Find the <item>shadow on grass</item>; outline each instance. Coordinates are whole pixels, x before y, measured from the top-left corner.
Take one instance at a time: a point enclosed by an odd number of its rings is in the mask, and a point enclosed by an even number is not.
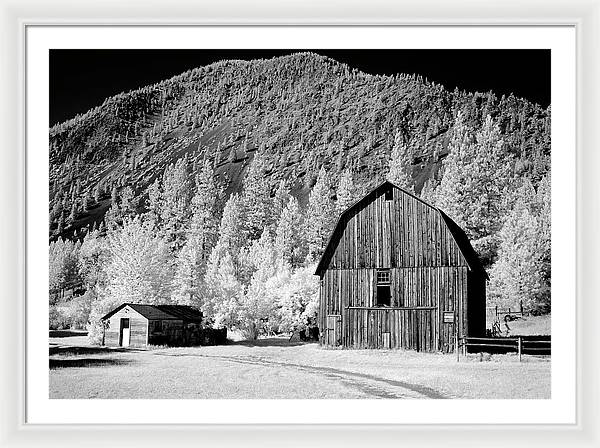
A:
[[[82,336],[87,336],[88,332],[84,330],[49,330],[49,337],[52,338],[61,338],[65,337]]]
[[[103,346],[49,346],[49,355],[54,355],[58,354],[65,355],[89,355],[105,353],[121,353],[136,352],[145,351],[147,350],[142,350],[130,348],[111,348]]]
[[[226,345],[237,345],[251,347],[292,347],[310,344],[314,344],[315,342],[306,341],[308,342],[300,341],[290,341],[286,338],[271,337],[273,338],[268,338],[253,340],[232,341],[228,341]]]
[[[82,358],[74,359],[67,358],[63,359],[49,359],[49,366],[50,370],[62,368],[96,367],[97,366],[111,366],[128,364],[130,362],[123,360],[110,359],[88,358]]]

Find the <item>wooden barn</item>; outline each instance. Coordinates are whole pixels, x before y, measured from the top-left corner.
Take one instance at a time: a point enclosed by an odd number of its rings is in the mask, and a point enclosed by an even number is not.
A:
[[[156,305],[124,303],[107,314],[102,319],[104,327],[103,345],[112,346],[126,346],[165,345],[178,346],[201,345],[203,333],[202,328],[202,312],[190,306],[178,305]]]
[[[422,351],[453,351],[456,336],[485,336],[486,272],[462,229],[440,210],[389,182],[384,182],[342,213],[325,249],[316,271],[320,278],[319,328],[321,345],[356,348],[401,348]]]

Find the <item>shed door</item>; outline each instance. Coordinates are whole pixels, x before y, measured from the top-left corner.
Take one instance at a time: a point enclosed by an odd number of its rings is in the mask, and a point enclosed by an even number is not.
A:
[[[126,347],[130,345],[130,319],[128,318],[121,318],[120,323],[120,345]]]
[[[342,344],[341,337],[341,315],[327,315],[327,345],[334,346],[338,346]]]

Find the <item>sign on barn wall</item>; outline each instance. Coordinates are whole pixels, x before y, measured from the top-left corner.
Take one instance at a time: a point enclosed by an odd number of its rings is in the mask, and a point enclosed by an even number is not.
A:
[[[445,311],[443,314],[443,322],[446,323],[454,323],[455,321],[455,315],[453,311]]]

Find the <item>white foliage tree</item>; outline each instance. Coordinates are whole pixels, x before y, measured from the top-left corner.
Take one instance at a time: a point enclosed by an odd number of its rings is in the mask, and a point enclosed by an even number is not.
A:
[[[342,173],[336,195],[337,198],[335,206],[336,206],[336,212],[337,216],[338,216],[351,205],[356,201],[357,197],[357,191],[356,187],[354,183],[352,172],[346,168]]]
[[[335,216],[333,203],[331,199],[331,190],[325,169],[321,166],[316,183],[310,194],[306,213],[305,226],[305,237],[308,247],[308,256],[309,260],[316,260],[321,256],[324,250],[326,242],[331,232],[334,222]]]
[[[272,237],[268,229],[265,229],[259,240],[255,241],[250,248],[250,260],[254,269],[250,282],[239,308],[238,317],[238,323],[249,339],[256,339],[263,328],[269,324],[269,318],[273,314],[274,302],[271,295],[273,290],[270,284],[270,280],[274,277],[280,265],[277,260]]]
[[[318,308],[319,288],[319,279],[314,275],[315,265],[311,265],[297,269],[291,276],[287,271],[286,282],[280,282],[280,287],[277,292],[278,298],[277,302],[278,306],[279,330],[285,332],[292,332],[298,330],[302,330],[310,326],[316,325],[316,321]]]
[[[502,224],[501,216],[505,215],[505,199],[511,190],[512,172],[512,161],[504,150],[504,144],[498,127],[488,115],[481,129],[473,138],[464,122],[463,117],[459,113],[452,131],[449,146],[450,152],[443,164],[443,176],[434,194],[435,205],[446,213],[460,225],[469,237],[475,249],[486,264],[492,262],[497,249],[497,234]]]
[[[141,221],[139,217],[125,219],[122,227],[109,232],[107,238],[109,253],[105,268],[106,283],[93,303],[90,315],[89,336],[93,342],[99,343],[102,336],[101,316],[122,303],[168,303],[170,295],[171,262],[168,247],[163,237],[157,235],[155,230],[150,223]]]
[[[284,262],[295,266],[299,264],[306,255],[304,252],[305,245],[302,239],[302,231],[303,219],[297,199],[291,196],[281,214],[275,233],[275,248],[276,256]]]
[[[550,311],[550,272],[549,185],[544,181],[539,185],[537,194],[530,180],[526,178],[514,197],[515,203],[499,234],[500,243],[498,259],[490,271],[490,300],[503,307],[517,307],[521,300],[526,309],[540,314]]]
[[[218,238],[218,227],[217,210],[218,190],[214,180],[214,175],[212,164],[206,160],[196,180],[196,192],[191,202],[192,215],[186,235],[186,241],[177,258],[177,267],[173,281],[173,302],[182,304],[201,306],[202,280],[205,273],[209,256]]]

